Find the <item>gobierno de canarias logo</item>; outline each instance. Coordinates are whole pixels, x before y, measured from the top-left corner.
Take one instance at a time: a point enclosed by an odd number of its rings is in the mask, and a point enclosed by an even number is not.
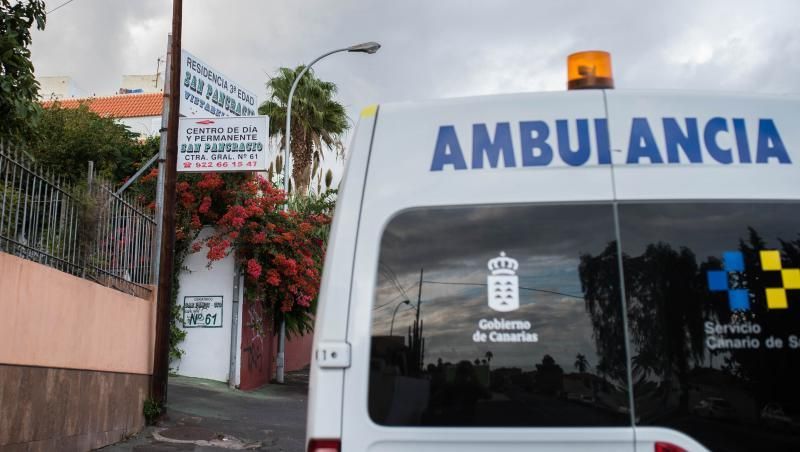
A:
[[[499,256],[489,260],[487,266],[490,273],[487,277],[487,289],[488,307],[496,312],[508,313],[520,309],[519,279],[516,273],[519,268],[519,262],[501,250]],[[535,343],[539,341],[539,335],[534,331],[532,322],[525,318],[508,319],[503,317],[481,318],[478,322],[477,327],[472,336],[473,343]]]
[[[750,311],[750,291],[745,288],[733,288],[731,282],[731,276],[745,271],[744,255],[738,251],[725,251],[723,255],[723,270],[708,270],[707,275],[708,289],[712,292],[727,292],[730,311]],[[787,290],[800,290],[800,268],[783,268],[780,250],[760,250],[759,255],[762,272],[780,272],[781,286],[765,288],[765,294],[768,310],[788,309]]]

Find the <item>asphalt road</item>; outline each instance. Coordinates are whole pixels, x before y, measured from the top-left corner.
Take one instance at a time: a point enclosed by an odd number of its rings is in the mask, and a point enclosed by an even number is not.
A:
[[[168,433],[171,437],[186,440],[234,437],[251,446],[247,450],[300,452],[304,450],[307,397],[307,374],[300,372],[287,376],[288,385],[268,385],[258,390],[247,392],[229,389],[224,383],[183,377],[169,377],[167,416],[155,427],[150,427],[126,441],[101,449],[105,452],[202,451],[227,450],[232,449],[205,445],[159,441],[153,437],[154,432]]]

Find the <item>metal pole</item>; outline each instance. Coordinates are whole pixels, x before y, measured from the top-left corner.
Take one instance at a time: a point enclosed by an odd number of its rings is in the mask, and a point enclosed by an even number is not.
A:
[[[168,35],[167,50],[167,56],[165,72],[165,81],[163,93],[162,112],[158,160],[158,169],[155,201],[156,205],[155,217],[156,221],[156,233],[152,253],[152,282],[156,284],[159,279],[160,258],[163,210],[164,186],[164,177],[165,167],[168,121],[170,109],[172,55],[172,34]]]
[[[175,229],[176,179],[178,127],[179,111],[179,87],[180,79],[178,75],[180,64],[182,0],[173,0],[172,28],[169,111],[167,133],[167,140],[164,167],[164,197],[162,221],[160,259],[156,312],[156,330],[153,371],[151,393],[154,400],[163,407],[167,399],[167,383],[169,363],[169,346],[170,312],[174,257]]]
[[[288,198],[289,178],[289,163],[291,144],[291,111],[293,95],[296,88],[302,78],[305,74],[315,63],[328,56],[337,53],[346,51],[351,52],[358,52],[372,54],[378,51],[380,44],[373,42],[368,42],[344,48],[333,50],[318,57],[309,63],[294,80],[289,93],[287,101],[287,107],[285,135],[284,182],[284,189]],[[281,323],[277,357],[276,380],[279,384],[284,382],[285,356],[285,320],[282,318]],[[284,210],[288,210],[288,203],[284,206]]]
[[[288,96],[287,103],[286,126],[284,134],[285,149],[284,160],[284,190],[287,196],[289,195],[289,182],[290,178],[289,169],[289,163],[291,144],[291,114],[293,94],[303,76],[318,61],[328,56],[339,52],[348,51],[350,48],[343,48],[328,52],[318,57],[305,67],[295,79],[292,85]],[[285,320],[281,319],[276,368],[276,379],[277,383],[284,383],[285,361]],[[288,202],[284,206],[284,210],[288,210]]]
[[[416,316],[416,320],[415,320],[417,325],[419,324],[420,310],[421,298],[421,294],[423,282],[423,272],[424,272],[423,268],[421,268],[420,273],[420,277],[418,295],[417,309]]]
[[[115,192],[115,195],[119,196],[134,182],[160,157],[160,150],[158,154],[154,155],[151,159],[146,162],[138,171]],[[163,113],[162,113],[162,124],[164,120]]]
[[[236,368],[238,345],[238,336],[239,324],[238,311],[240,300],[240,286],[242,275],[240,269],[237,268],[234,272],[234,277],[231,319],[231,336],[228,383],[230,388],[236,388]]]

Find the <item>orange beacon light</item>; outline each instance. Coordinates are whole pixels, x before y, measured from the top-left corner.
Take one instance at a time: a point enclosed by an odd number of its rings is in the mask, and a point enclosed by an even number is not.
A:
[[[568,66],[568,90],[587,89],[613,89],[614,85],[611,64],[611,57],[609,53],[604,51],[585,51],[574,53],[569,55],[567,60]]]

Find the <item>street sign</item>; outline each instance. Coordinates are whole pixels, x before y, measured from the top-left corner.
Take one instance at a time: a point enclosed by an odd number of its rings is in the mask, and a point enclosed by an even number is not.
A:
[[[242,171],[267,171],[267,164],[268,116],[244,116],[242,117],[180,118],[178,134],[178,153],[177,172]]]
[[[180,115],[188,117],[204,117],[253,116],[257,114],[258,100],[255,94],[245,89],[239,84],[197,58],[186,50],[181,50]]]

